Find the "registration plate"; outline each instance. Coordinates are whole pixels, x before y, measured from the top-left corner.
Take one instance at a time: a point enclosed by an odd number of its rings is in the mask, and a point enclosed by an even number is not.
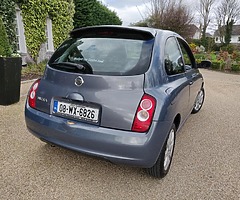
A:
[[[99,108],[95,108],[91,106],[82,104],[76,104],[68,102],[64,102],[56,100],[54,100],[53,111],[56,114],[61,115],[72,118],[91,122],[98,123],[99,113]]]

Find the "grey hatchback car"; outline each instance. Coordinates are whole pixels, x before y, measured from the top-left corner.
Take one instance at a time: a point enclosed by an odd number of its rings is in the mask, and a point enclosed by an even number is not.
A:
[[[57,145],[86,154],[104,158],[114,163],[128,164],[134,166],[145,168],[150,175],[161,179],[168,173],[173,156],[176,134],[191,113],[197,113],[202,107],[205,95],[203,78],[197,67],[194,57],[186,41],[179,35],[170,31],[147,28],[114,26],[96,26],[77,29],[72,31],[69,38],[56,50],[47,64],[43,77],[35,82],[30,89],[25,108],[25,115],[26,125],[29,131],[44,142]]]

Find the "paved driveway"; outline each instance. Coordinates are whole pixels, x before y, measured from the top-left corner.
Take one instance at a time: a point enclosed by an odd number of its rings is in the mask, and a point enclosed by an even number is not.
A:
[[[6,107],[0,106],[0,199],[68,199],[160,199],[208,199],[224,199],[228,200],[233,199],[240,200],[240,194],[240,76],[202,70],[205,77],[206,87],[206,101],[202,110],[196,115],[192,115],[178,134],[174,158],[170,172],[164,179],[158,180],[150,177],[141,169],[115,165],[108,162],[56,147],[52,147],[43,143],[29,133],[26,129],[24,119],[24,96],[18,104]]]

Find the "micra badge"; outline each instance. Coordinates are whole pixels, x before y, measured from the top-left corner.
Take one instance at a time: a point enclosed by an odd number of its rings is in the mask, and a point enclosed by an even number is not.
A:
[[[40,101],[47,103],[48,102],[47,98],[39,97],[38,95],[37,99]]]

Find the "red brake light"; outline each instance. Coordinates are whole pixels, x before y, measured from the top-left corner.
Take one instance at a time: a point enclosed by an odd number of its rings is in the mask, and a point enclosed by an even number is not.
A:
[[[152,122],[153,117],[155,109],[156,104],[156,100],[152,96],[145,94],[144,94],[138,107],[137,111],[135,115],[134,121],[132,127],[132,131],[139,132],[147,132]]]
[[[29,106],[33,108],[37,107],[36,106],[36,92],[38,88],[40,81],[40,79],[39,79],[35,81],[31,87],[29,91],[28,100]]]

